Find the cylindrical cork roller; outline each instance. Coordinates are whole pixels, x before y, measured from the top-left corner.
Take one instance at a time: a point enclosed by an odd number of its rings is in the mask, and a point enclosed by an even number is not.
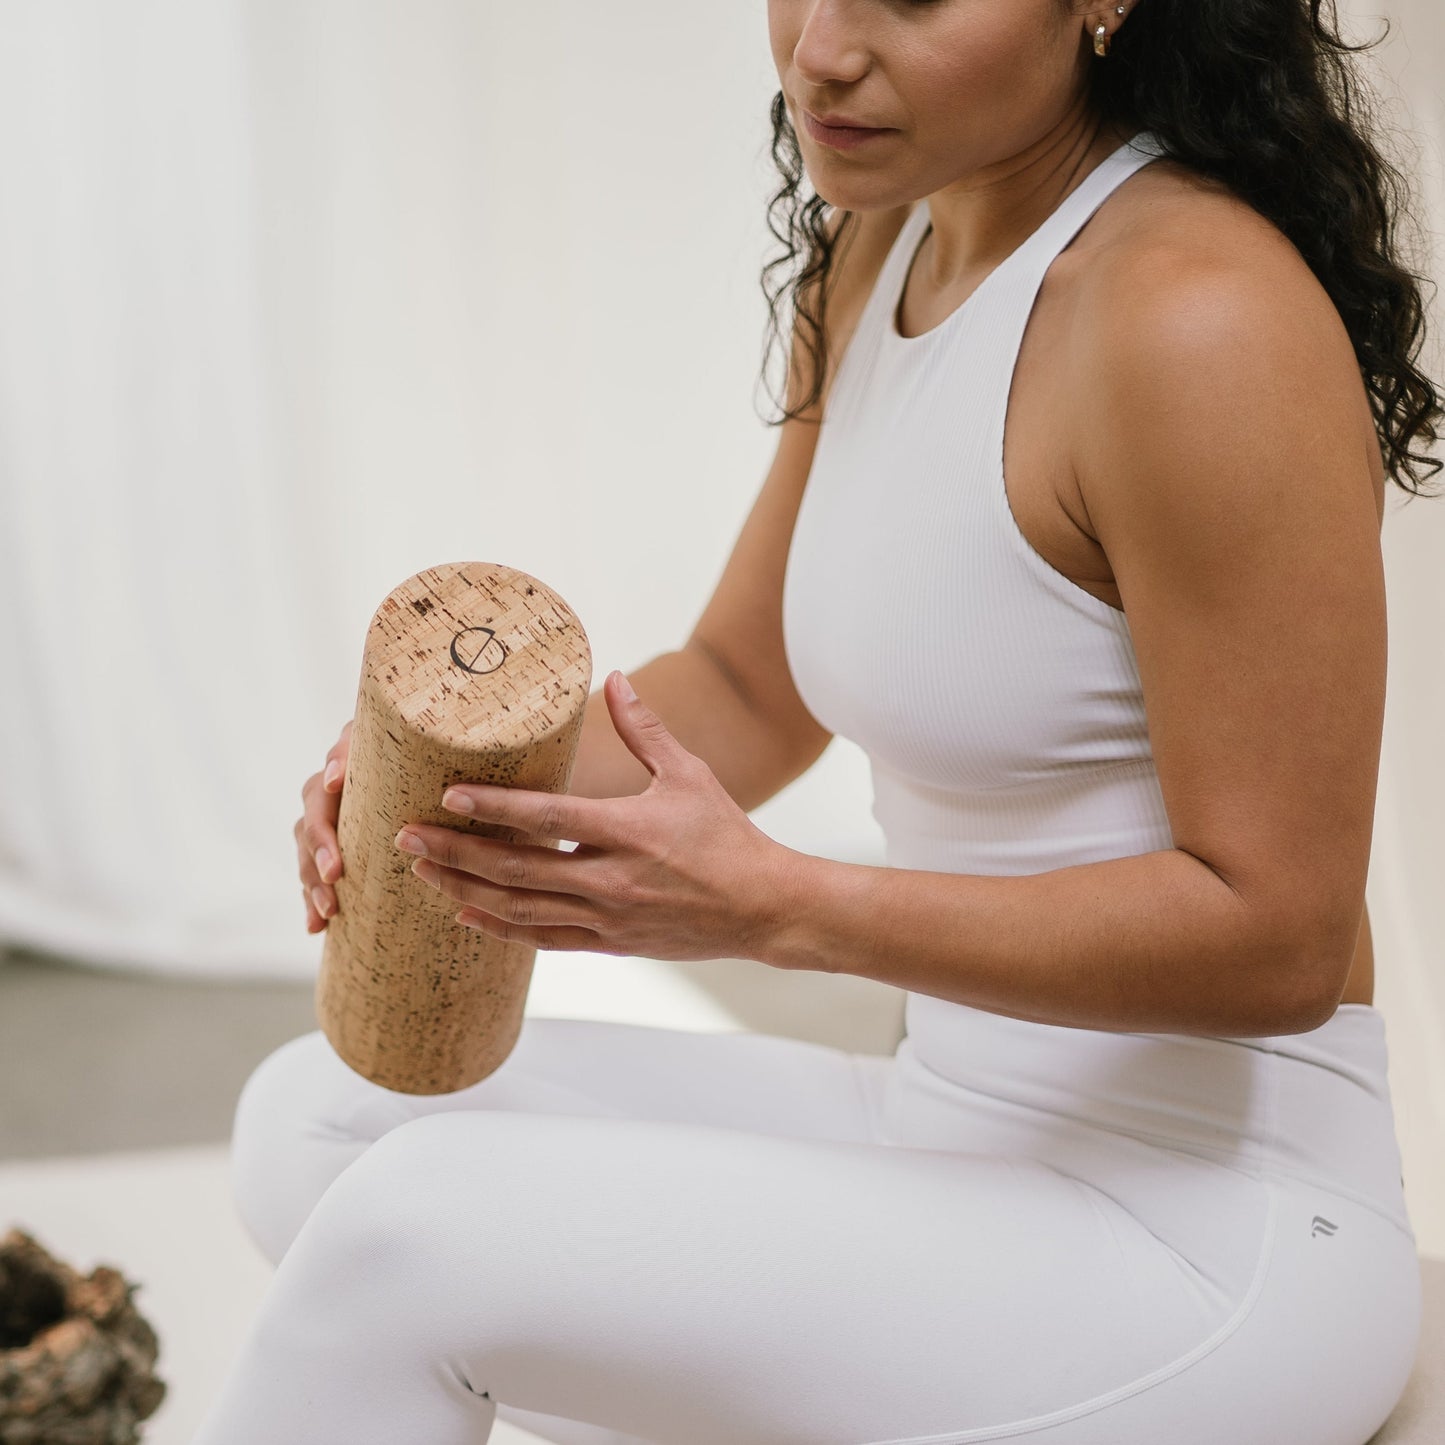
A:
[[[394,845],[395,834],[407,823],[434,824],[504,839],[556,847],[559,842],[468,819],[440,807],[447,786],[473,781],[561,794],[569,786],[591,682],[591,653],[583,627],[560,597],[535,578],[502,564],[463,562],[430,568],[403,582],[380,605],[368,630],[337,831],[345,871],[335,884],[338,910],[328,922],[315,999],[318,1022],[338,1054],[355,1072],[392,1091],[423,1095],[453,1092],[486,1078],[509,1056],[521,1028],[536,949],[462,926],[455,919],[461,906],[411,873],[411,858]]]

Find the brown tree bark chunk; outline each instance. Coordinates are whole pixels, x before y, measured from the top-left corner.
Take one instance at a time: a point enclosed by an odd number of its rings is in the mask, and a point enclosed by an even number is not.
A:
[[[30,1234],[12,1227],[0,1242],[0,1445],[132,1445],[141,1438],[137,1425],[152,1415],[165,1397],[167,1386],[153,1373],[159,1345],[154,1330],[135,1308],[131,1298],[138,1287],[111,1266],[98,1266],[86,1277],[50,1254]]]

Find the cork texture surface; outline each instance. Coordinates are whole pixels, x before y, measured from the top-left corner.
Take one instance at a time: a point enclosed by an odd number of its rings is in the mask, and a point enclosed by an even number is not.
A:
[[[318,1021],[342,1059],[365,1078],[401,1093],[438,1094],[465,1088],[494,1072],[512,1051],[521,1025],[536,950],[458,924],[458,905],[411,873],[411,859],[395,847],[395,834],[407,823],[429,824],[556,848],[560,840],[533,837],[447,812],[440,803],[447,786],[464,781],[562,793],[568,789],[591,682],[591,655],[585,631],[564,600],[535,577],[497,563],[463,562],[428,568],[400,584],[381,602],[368,629],[337,831],[345,870],[336,883],[338,912],[329,920],[315,997]]]

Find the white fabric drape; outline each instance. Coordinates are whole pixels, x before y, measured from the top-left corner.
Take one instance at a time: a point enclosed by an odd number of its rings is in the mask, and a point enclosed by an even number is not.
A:
[[[351,712],[365,626],[386,591],[423,566],[472,556],[526,568],[556,587],[586,621],[599,678],[678,644],[709,592],[776,442],[752,410],[763,312],[756,271],[768,245],[762,208],[770,71],[763,11],[706,27],[659,0],[546,8],[299,0],[58,0],[54,6],[0,8],[0,571],[9,674],[0,740],[0,936],[104,963],[183,972],[310,976],[320,943],[304,933],[291,836],[302,784]]]
[[[678,644],[709,593],[777,443],[755,414],[764,307],[757,272],[774,249],[764,221],[772,71],[764,1],[696,10],[661,0],[493,8],[467,0],[55,0],[41,7],[0,0],[0,591],[6,681],[0,711],[0,938],[108,965],[200,975],[311,977],[321,945],[304,933],[291,834],[301,786],[351,711],[364,628],[383,594],[421,566],[472,556],[527,568],[557,588],[587,622],[599,678]],[[1393,486],[1385,531],[1391,627],[1390,689],[1370,895],[1413,1210],[1445,1251],[1445,891],[1437,883],[1445,808],[1445,761],[1436,742],[1445,713],[1445,501],[1408,504]],[[1445,20],[1435,0],[1393,0],[1390,38],[1366,65],[1384,91],[1435,236],[1445,232]],[[758,817],[794,846],[880,862],[857,750],[835,743],[820,766]],[[1358,0],[1340,7],[1356,40],[1379,32],[1379,10]]]

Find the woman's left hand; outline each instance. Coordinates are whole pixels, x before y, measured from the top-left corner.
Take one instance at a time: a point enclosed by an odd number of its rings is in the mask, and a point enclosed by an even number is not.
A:
[[[459,905],[458,923],[543,950],[586,951],[674,960],[759,957],[792,910],[792,882],[800,856],[760,831],[723,788],[705,761],[683,748],[653,711],[633,693],[622,674],[614,671],[604,683],[604,695],[616,733],[653,776],[642,794],[598,799],[480,784],[454,784],[448,789],[442,806],[487,823],[513,828],[533,837],[576,841],[571,852],[537,844],[511,843],[445,827],[409,824],[397,834],[398,848],[411,838],[424,845],[412,871]]]

